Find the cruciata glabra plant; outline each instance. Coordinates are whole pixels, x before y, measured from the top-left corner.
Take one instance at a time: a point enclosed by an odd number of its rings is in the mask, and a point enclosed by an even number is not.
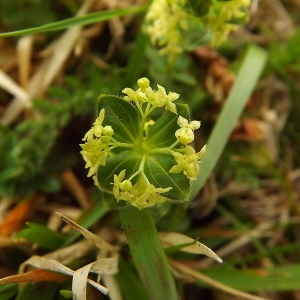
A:
[[[164,87],[158,85],[156,91],[151,88],[148,78],[142,78],[137,81],[139,87],[136,91],[126,87],[122,92],[127,96],[121,97],[106,95],[100,95],[98,102],[98,116],[92,127],[86,134],[83,139],[86,143],[81,145],[82,149],[81,153],[86,163],[86,168],[89,168],[88,176],[93,176],[94,182],[100,189],[113,194],[117,201],[123,200],[141,210],[162,203],[168,199],[172,201],[187,201],[190,191],[190,181],[196,179],[199,172],[199,163],[205,152],[205,145],[198,154],[193,147],[189,145],[194,139],[194,131],[200,127],[200,121],[190,121],[190,113],[187,104],[177,104],[173,102],[179,98],[179,94],[171,92],[167,94]],[[157,121],[153,121],[150,117],[154,110],[160,108],[166,109]]]
[[[205,152],[205,145],[199,153],[190,144],[194,139],[194,131],[200,127],[200,121],[190,121],[190,112],[187,104],[174,104],[180,95],[172,92],[167,93],[164,87],[157,85],[157,90],[152,90],[148,78],[142,78],[137,81],[139,87],[136,91],[126,87],[123,91],[124,97],[101,95],[98,100],[98,116],[90,130],[84,135],[81,153],[88,169],[88,176],[92,176],[96,185],[101,190],[107,192],[102,194],[106,201],[113,199],[121,204],[119,208],[120,218],[135,265],[150,299],[157,300],[170,299],[174,300],[178,299],[175,283],[164,251],[161,245],[152,216],[149,210],[150,207],[161,204],[168,199],[177,202],[182,202],[187,200],[190,193],[190,182],[198,177],[200,160]],[[162,113],[154,122],[151,117],[156,109]]]

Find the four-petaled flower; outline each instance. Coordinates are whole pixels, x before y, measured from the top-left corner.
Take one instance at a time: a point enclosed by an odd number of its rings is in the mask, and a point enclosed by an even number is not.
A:
[[[201,123],[198,121],[191,121],[189,124],[188,120],[187,120],[181,116],[179,116],[177,122],[178,124],[181,128],[176,131],[175,134],[176,137],[181,143],[186,145],[187,144],[191,143],[194,139],[194,135],[193,131],[199,128]]]
[[[195,149],[191,146],[187,145],[185,149],[185,153],[184,154],[177,152],[171,152],[174,157],[178,165],[173,166],[169,171],[171,173],[178,173],[182,171],[190,180],[195,180],[200,170],[199,166],[199,162],[201,158],[202,158],[206,151],[206,146],[203,147],[200,152],[196,153]]]

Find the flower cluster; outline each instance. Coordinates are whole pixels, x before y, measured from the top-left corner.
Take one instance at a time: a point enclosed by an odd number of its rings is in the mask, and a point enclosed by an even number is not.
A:
[[[214,3],[211,7],[209,14],[204,20],[205,25],[211,30],[213,35],[211,43],[213,46],[217,46],[226,40],[229,33],[238,29],[237,23],[246,23],[248,20],[248,14],[246,9],[250,4],[250,0],[233,0],[229,1],[224,1],[220,2],[215,0]]]
[[[190,121],[178,113],[186,106],[175,106],[174,101],[178,99],[179,95],[171,92],[167,94],[165,88],[159,85],[156,91],[151,88],[148,78],[142,78],[137,81],[139,88],[135,90],[126,87],[122,92],[127,95],[122,98],[116,97],[112,99],[108,97],[103,103],[102,107],[109,107],[111,120],[105,118],[105,108],[101,108],[99,115],[92,127],[86,134],[83,139],[86,143],[81,145],[82,149],[81,153],[86,163],[86,168],[89,168],[88,176],[94,175],[95,184],[100,188],[112,193],[118,202],[122,200],[140,209],[162,203],[168,199],[186,201],[188,194],[182,194],[182,198],[178,199],[181,189],[190,192],[189,181],[197,178],[199,171],[199,163],[205,152],[205,146],[200,152],[196,153],[195,149],[189,145],[194,139],[194,131],[200,127],[200,121]],[[169,125],[161,128],[152,120],[148,118],[150,113],[158,107],[164,107],[168,111],[163,114],[160,120],[167,114],[167,119],[159,122]],[[121,111],[122,106],[133,109],[134,113],[129,114]],[[119,114],[128,116],[128,122],[116,116]],[[133,133],[138,125],[139,129],[134,137]],[[114,124],[112,129],[111,125],[103,126],[104,119],[106,124]],[[114,99],[117,104],[115,109],[113,104]],[[139,123],[134,125],[135,117]],[[188,109],[184,115],[188,118]],[[180,184],[189,185],[181,188]],[[169,162],[167,168],[165,161]],[[155,171],[150,169],[155,167]]]
[[[248,20],[247,8],[250,4],[250,0],[228,0],[226,1],[212,0],[210,6],[207,11],[201,12],[199,17],[194,16],[194,12],[190,5],[190,1],[186,0],[153,0],[146,17],[146,23],[145,30],[151,38],[152,44],[161,47],[160,54],[167,55],[171,62],[176,55],[182,52],[185,44],[184,33],[193,37],[198,34],[200,44],[205,41],[206,35],[202,33],[204,29],[212,34],[211,45],[217,46],[224,42],[231,31],[237,30],[239,24],[246,23]],[[187,45],[194,41],[190,40]],[[189,33],[190,29],[193,33]],[[201,34],[203,39],[201,41]],[[192,28],[197,24],[194,29]]]
[[[122,170],[119,175],[114,175],[113,193],[117,201],[122,200],[126,201],[130,204],[140,209],[153,206],[153,205],[162,203],[167,199],[159,194],[165,193],[171,190],[171,187],[165,188],[157,188],[153,185],[149,183],[147,177],[143,176],[139,177],[137,183],[133,186],[130,180],[127,179],[123,180],[125,176],[126,170]]]
[[[163,55],[168,55],[171,61],[177,53],[181,53],[183,49],[180,45],[182,39],[181,30],[185,30],[188,28],[187,19],[188,14],[183,8],[184,3],[185,5],[186,0],[154,0],[148,13],[147,14],[146,19],[147,23],[146,30],[149,35],[151,39],[152,44],[161,47],[160,53]]]
[[[103,127],[102,125],[105,115],[105,111],[106,110],[102,109],[99,114],[94,123],[92,128],[86,133],[83,139],[86,143],[80,145],[83,150],[80,152],[82,155],[86,163],[85,167],[89,168],[88,177],[89,177],[95,174],[97,170],[99,165],[105,165],[106,158],[107,158],[110,141],[112,136],[114,132],[111,126],[107,126]]]
[[[123,98],[128,101],[133,101],[137,106],[141,103],[148,103],[152,106],[152,110],[158,107],[164,107],[172,112],[177,114],[176,105],[172,102],[179,98],[179,94],[171,92],[167,94],[165,88],[157,84],[158,90],[154,91],[150,86],[150,81],[146,78],[142,78],[137,81],[139,88],[135,91],[130,88],[125,88],[122,92],[128,95]]]

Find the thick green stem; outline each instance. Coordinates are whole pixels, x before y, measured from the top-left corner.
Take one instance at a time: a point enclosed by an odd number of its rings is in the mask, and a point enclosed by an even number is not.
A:
[[[156,228],[152,217],[148,209],[140,211],[136,208],[132,206],[127,206],[127,207],[120,209],[120,217],[136,268],[147,292],[150,299],[157,300],[174,300],[178,299],[175,283],[165,254],[163,250],[157,234]]]

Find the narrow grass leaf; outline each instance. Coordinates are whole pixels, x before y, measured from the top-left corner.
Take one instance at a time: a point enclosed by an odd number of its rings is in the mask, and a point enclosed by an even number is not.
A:
[[[214,127],[208,142],[207,151],[201,163],[201,171],[197,179],[192,184],[192,191],[189,198],[192,199],[198,194],[213,170],[221,154],[225,147],[229,137],[247,102],[260,76],[267,59],[267,53],[262,49],[255,46],[250,46],[247,50],[245,57],[234,85],[229,95]]]
[[[149,210],[145,209],[141,211],[132,206],[128,206],[119,210],[122,224],[133,258],[134,263],[150,299],[155,300],[163,300],[170,299],[174,300],[178,299],[178,296],[175,285],[174,280],[169,267],[166,256],[163,250],[157,234],[156,228]]]
[[[91,13],[83,16],[78,16],[74,17],[64,20],[36,27],[17,31],[5,33],[0,34],[0,37],[16,36],[32,34],[50,31],[60,30],[75,26],[80,26],[92,24],[105,21],[114,18],[121,17],[127,15],[141,13],[146,11],[147,6],[138,6],[134,7],[130,7],[125,9],[109,10]]]
[[[138,299],[149,300],[149,299],[145,291],[145,289],[141,283],[138,279],[136,275],[131,269],[128,264],[123,261],[121,257],[119,260],[119,271],[115,276],[123,293],[125,299],[128,300],[134,300]]]
[[[275,292],[293,290],[300,290],[300,265],[279,266],[269,269],[262,269],[250,270],[252,269],[241,270],[223,267],[214,268],[205,270],[201,270],[201,272],[215,280],[232,287],[240,290],[249,291],[271,291]]]
[[[0,285],[0,290],[1,300],[8,300],[12,299],[13,296],[17,294],[18,290],[18,288],[17,284],[13,283],[12,284],[8,284],[1,286]]]

